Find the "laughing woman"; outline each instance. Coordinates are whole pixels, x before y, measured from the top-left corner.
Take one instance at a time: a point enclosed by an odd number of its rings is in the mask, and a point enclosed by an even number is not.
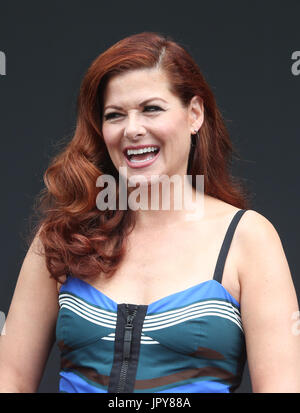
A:
[[[245,190],[230,174],[229,169],[233,148],[213,95],[194,60],[184,48],[170,39],[155,33],[144,32],[122,39],[96,58],[86,73],[80,89],[76,130],[73,138],[52,161],[44,175],[45,187],[39,198],[39,221],[33,232],[29,248],[21,269],[6,323],[6,335],[1,337],[0,354],[0,388],[2,392],[36,392],[50,351],[56,340],[61,352],[59,392],[178,392],[182,393],[233,392],[240,384],[244,366],[247,358],[253,392],[300,392],[300,339],[292,330],[292,317],[298,310],[297,296],[281,241],[273,225],[264,216],[250,209]],[[183,189],[187,174],[192,176],[187,189],[200,213],[191,220],[188,207],[175,208],[174,194]],[[116,184],[116,198],[109,208],[102,208],[104,190],[109,196],[114,192],[98,186],[98,177],[110,176]],[[134,209],[128,199],[133,193],[131,182],[139,182],[141,203]],[[177,178],[169,191],[165,191],[161,178]],[[169,202],[169,208],[151,207],[156,199],[153,189],[161,202]],[[119,208],[124,183],[127,190],[126,208]],[[203,175],[204,189],[200,197],[196,181]]]

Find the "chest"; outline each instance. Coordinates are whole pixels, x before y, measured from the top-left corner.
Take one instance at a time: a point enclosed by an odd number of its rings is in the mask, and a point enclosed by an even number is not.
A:
[[[208,231],[189,228],[188,230],[172,231],[163,234],[158,232],[142,236],[136,235],[128,239],[126,255],[116,273],[110,278],[106,278],[100,275],[92,285],[118,303],[126,302],[146,305],[174,293],[184,290],[193,286],[212,279],[224,236],[223,231],[212,233]],[[222,284],[239,302],[239,287],[233,249],[227,258],[224,268]]]

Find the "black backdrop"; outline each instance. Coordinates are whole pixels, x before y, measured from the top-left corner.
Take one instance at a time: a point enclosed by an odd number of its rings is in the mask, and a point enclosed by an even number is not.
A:
[[[298,215],[300,204],[298,177],[299,139],[300,124],[299,113],[300,89],[300,2],[296,0],[241,0],[179,1],[171,0],[144,2],[134,0],[106,2],[91,0],[0,1],[0,6],[0,69],[1,203],[1,249],[0,310],[7,314],[20,268],[26,252],[23,240],[28,228],[28,218],[31,212],[33,199],[43,186],[42,175],[52,155],[56,153],[59,140],[71,137],[74,130],[76,99],[82,77],[92,60],[115,42],[129,35],[144,31],[156,31],[169,35],[186,47],[195,59],[212,89],[230,132],[233,143],[240,153],[242,160],[235,160],[232,173],[243,178],[253,194],[253,209],[267,217],[277,229],[284,247],[299,298],[300,291],[298,251],[300,232]],[[56,345],[52,351],[38,392],[58,392],[59,353]],[[252,392],[247,368],[239,392]]]

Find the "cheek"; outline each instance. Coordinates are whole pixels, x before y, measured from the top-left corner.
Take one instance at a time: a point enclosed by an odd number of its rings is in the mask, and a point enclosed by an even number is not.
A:
[[[118,142],[116,133],[114,133],[112,129],[108,127],[103,127],[102,132],[104,142],[106,145],[108,149],[112,149]]]
[[[165,116],[163,121],[158,124],[160,125],[158,125],[163,136],[171,136],[176,137],[184,135],[184,133],[186,133],[187,124],[186,123],[186,116],[185,116],[180,113],[173,113],[168,116]]]
[[[156,136],[159,136],[163,144],[167,145],[173,150],[183,152],[189,145],[188,138],[189,140],[189,135],[187,134],[187,130],[185,126],[182,122],[176,120],[167,124],[160,128],[160,133]]]
[[[153,133],[153,135],[158,137],[162,142],[167,144],[172,138],[176,134],[178,133],[178,123],[173,120],[167,119],[155,125],[155,127],[151,128],[151,132],[149,133]]]

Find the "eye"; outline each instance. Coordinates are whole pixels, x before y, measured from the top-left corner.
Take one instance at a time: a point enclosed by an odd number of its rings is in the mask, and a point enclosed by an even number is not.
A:
[[[110,113],[106,115],[104,115],[104,119],[107,120],[112,119],[110,118],[114,118],[114,115],[119,115],[119,114],[115,112],[111,112],[113,113]]]
[[[163,109],[161,107],[153,105],[149,105],[144,107],[144,111],[148,111],[153,112],[153,110],[148,110],[150,109],[154,109],[154,111],[162,111]],[[113,112],[106,115],[104,115],[105,120],[107,120],[115,118],[117,116],[122,116],[121,114],[116,112]]]
[[[158,106],[145,106],[144,109],[153,109],[161,111],[163,109]]]

